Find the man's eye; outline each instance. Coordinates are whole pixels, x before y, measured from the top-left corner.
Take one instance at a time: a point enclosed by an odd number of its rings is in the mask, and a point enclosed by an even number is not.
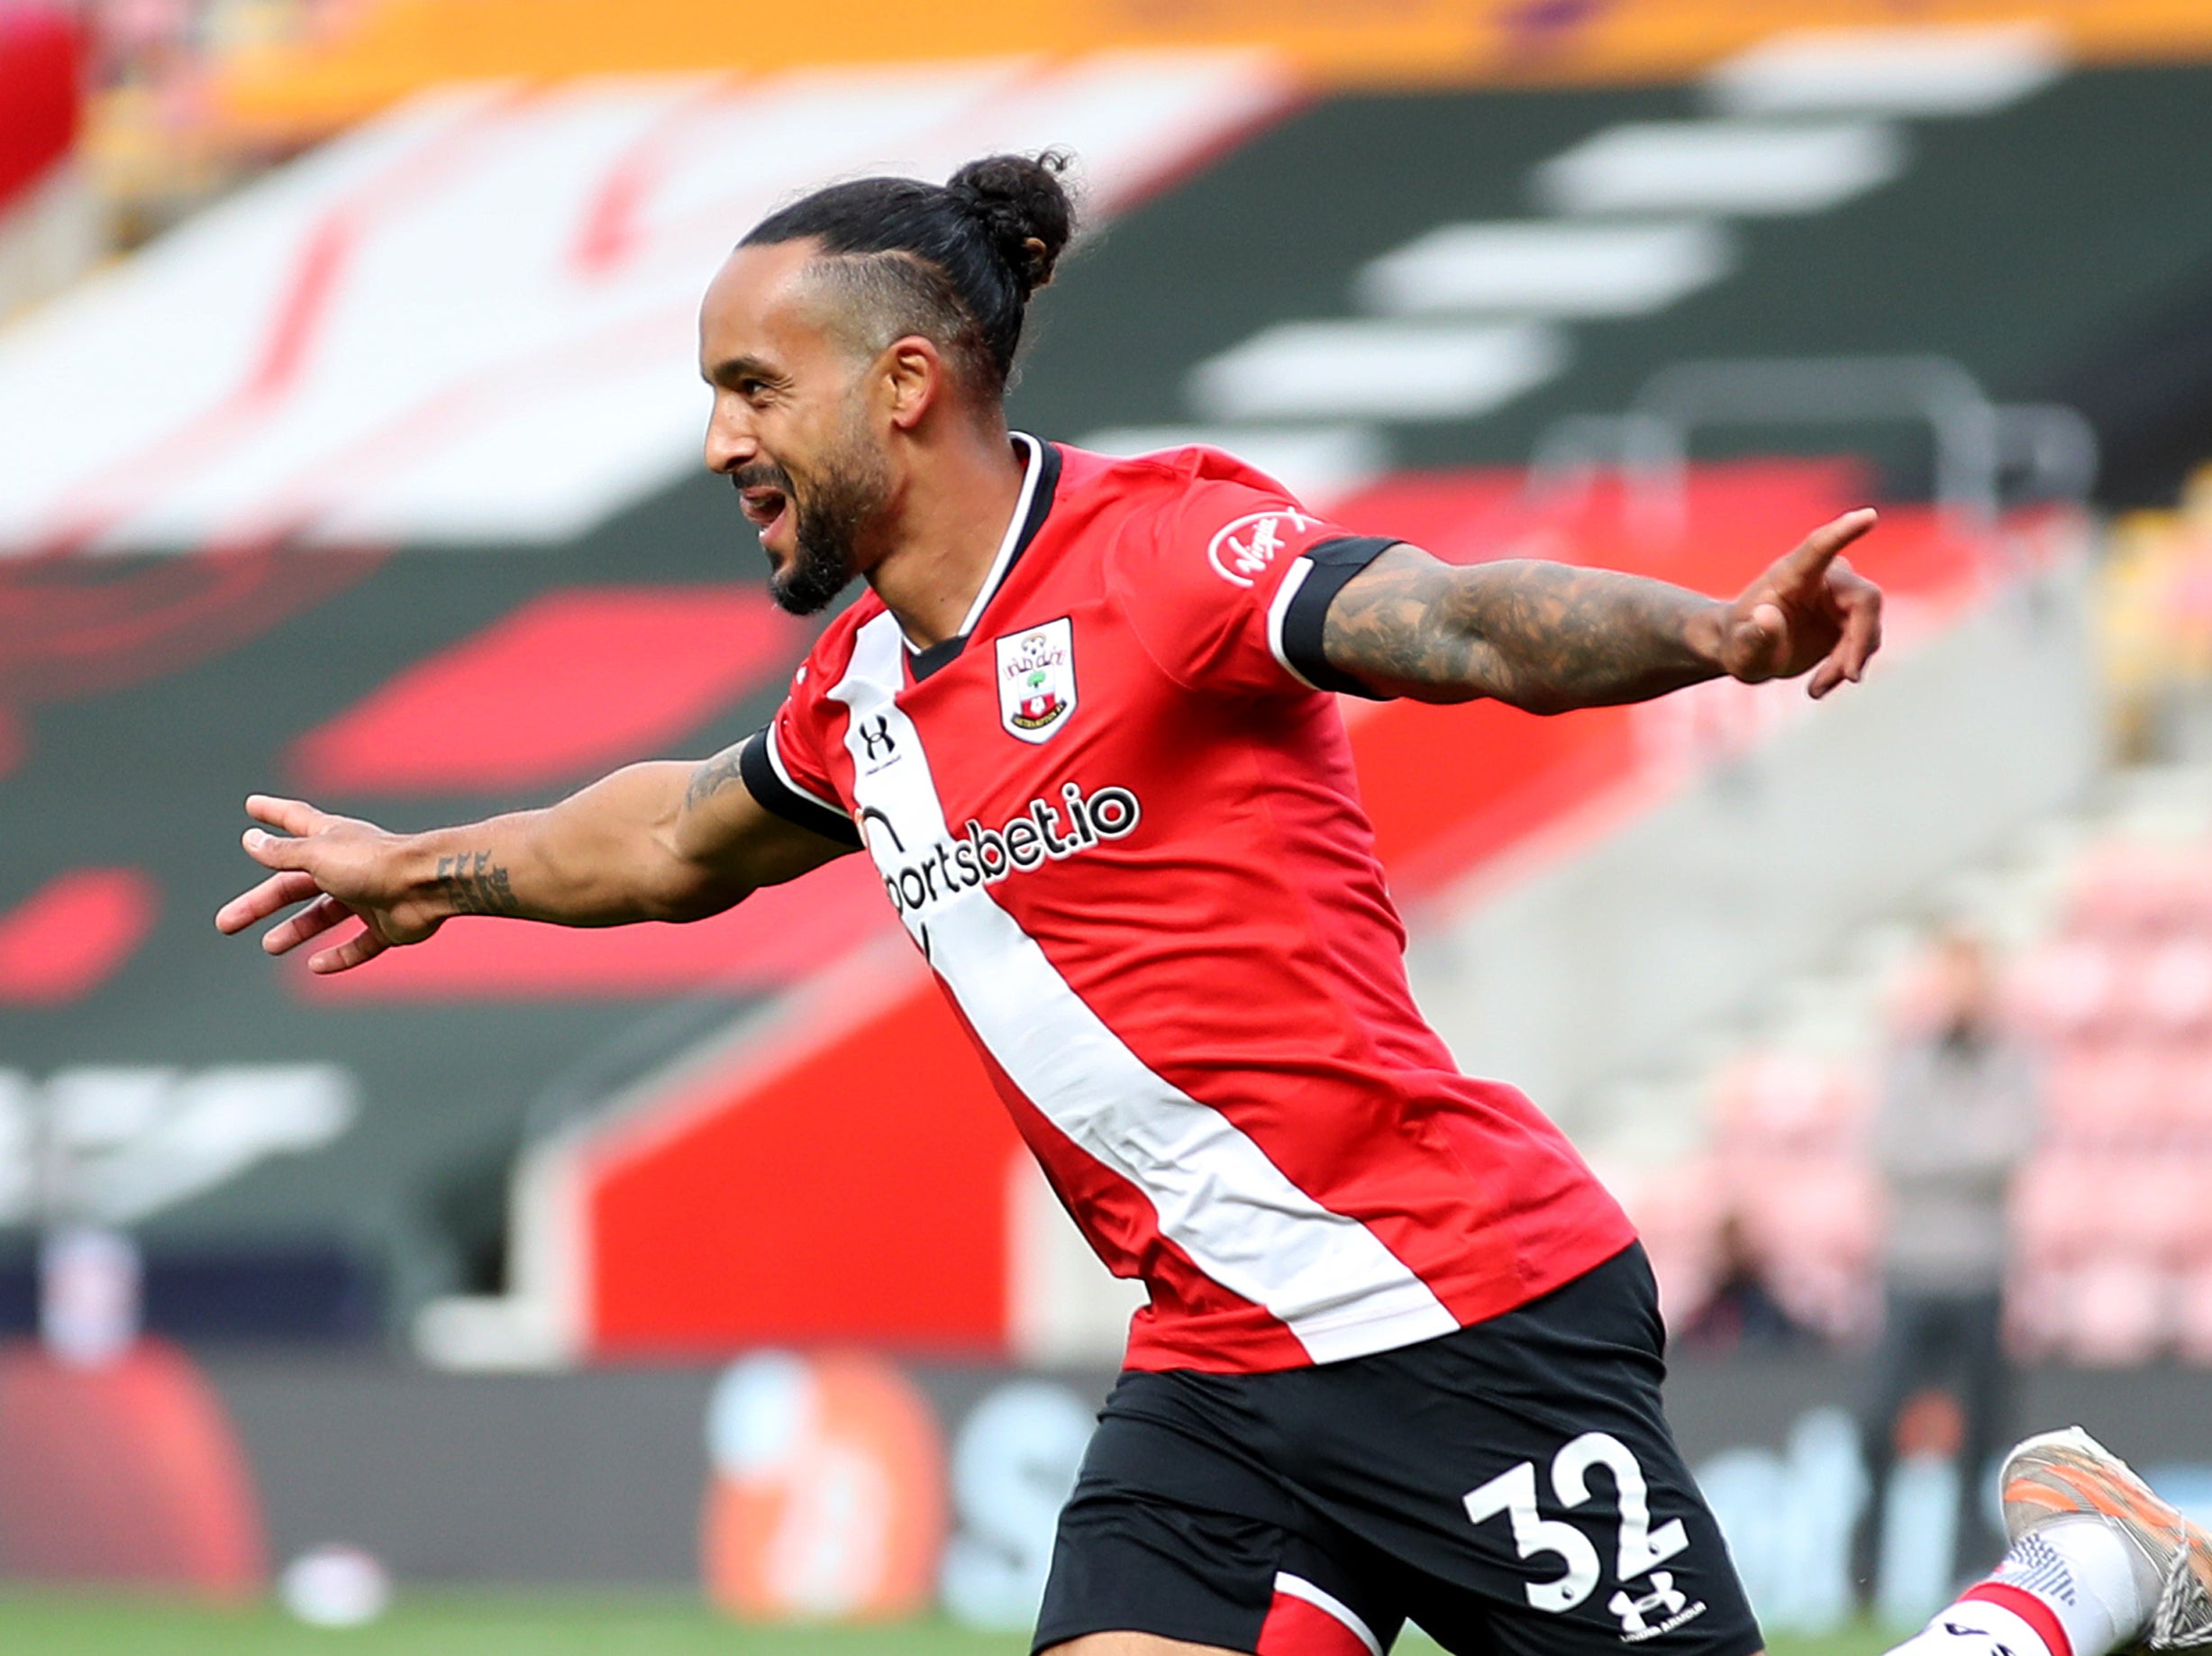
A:
[[[768,387],[765,381],[753,378],[747,378],[740,381],[737,388],[742,396],[750,400],[754,399],[765,393]]]

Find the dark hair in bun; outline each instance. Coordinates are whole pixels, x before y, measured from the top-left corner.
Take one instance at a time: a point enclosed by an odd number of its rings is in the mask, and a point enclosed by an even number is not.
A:
[[[982,388],[997,396],[1011,377],[1029,296],[1048,282],[1076,227],[1076,208],[1062,177],[1072,159],[1064,150],[1048,150],[1035,156],[1000,154],[969,162],[942,187],[896,177],[869,177],[828,186],[770,214],[744,237],[741,246],[815,238],[842,268],[830,273],[842,289],[864,343],[875,350],[908,333],[921,333],[960,359]]]
[[[990,156],[964,165],[951,177],[945,188],[982,223],[994,246],[1016,279],[1024,301],[1034,290],[1048,284],[1074,229],[1074,208],[1059,176],[1070,161],[1064,151],[1050,150],[1036,158],[1011,155]]]

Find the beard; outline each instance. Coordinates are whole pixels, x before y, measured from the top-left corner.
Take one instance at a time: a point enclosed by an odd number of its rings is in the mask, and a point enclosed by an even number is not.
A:
[[[857,411],[803,494],[784,469],[766,462],[745,468],[732,478],[738,489],[770,485],[782,490],[794,523],[795,552],[788,564],[770,574],[769,591],[773,601],[787,613],[805,617],[824,610],[858,576],[859,542],[868,525],[879,514],[891,492],[887,467],[869,441]]]

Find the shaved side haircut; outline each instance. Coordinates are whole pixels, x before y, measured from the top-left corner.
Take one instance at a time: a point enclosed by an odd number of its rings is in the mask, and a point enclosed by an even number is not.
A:
[[[997,155],[968,163],[942,186],[905,177],[869,177],[826,187],[776,212],[746,234],[741,245],[775,244],[812,238],[824,252],[809,270],[838,314],[833,322],[855,348],[872,355],[899,338],[915,334],[933,341],[982,400],[1002,397],[1013,374],[1028,300],[1051,277],[1077,225],[1075,206],[1061,177],[1070,163],[1065,151],[1049,150],[1036,156]]]

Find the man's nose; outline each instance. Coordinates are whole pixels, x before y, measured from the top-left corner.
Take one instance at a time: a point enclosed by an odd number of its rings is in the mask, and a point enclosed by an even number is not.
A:
[[[758,456],[758,440],[747,421],[717,411],[710,420],[706,432],[704,459],[709,469],[717,473],[728,473],[746,464]]]

